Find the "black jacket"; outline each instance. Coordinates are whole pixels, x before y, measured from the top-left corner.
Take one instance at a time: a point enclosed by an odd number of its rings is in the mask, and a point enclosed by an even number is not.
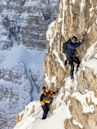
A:
[[[74,43],[70,40],[67,41],[67,42],[63,44],[63,53],[65,53],[67,57],[71,57],[75,56],[76,51],[76,47],[77,49],[79,47],[81,43],[79,42]]]
[[[53,101],[53,97],[51,95],[50,98],[47,94],[46,96],[44,93],[40,96],[40,101],[42,105],[46,105],[45,104],[49,106],[52,102]]]

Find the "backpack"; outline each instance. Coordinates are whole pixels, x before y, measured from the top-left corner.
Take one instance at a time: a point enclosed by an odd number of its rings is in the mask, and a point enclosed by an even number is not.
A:
[[[67,52],[67,42],[63,44],[62,52],[65,53]]]

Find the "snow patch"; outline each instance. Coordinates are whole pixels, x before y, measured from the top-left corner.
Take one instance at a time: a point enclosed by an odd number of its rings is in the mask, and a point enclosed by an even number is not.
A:
[[[49,40],[49,45],[51,49],[52,47],[53,42],[54,44],[54,39],[57,33],[55,32],[54,34],[55,26],[56,21],[53,21],[49,26],[49,27],[46,33],[46,38],[48,42]]]
[[[45,82],[46,82],[49,87],[51,82],[50,80],[46,73],[45,74]]]
[[[72,0],[73,5],[74,4],[76,0]]]
[[[56,56],[57,60],[62,68],[63,68],[64,71],[65,69],[64,64],[62,60],[60,58],[57,52],[58,51],[53,50],[53,54]]]
[[[96,26],[97,24],[97,18],[95,22],[96,22]]]
[[[58,21],[58,22],[62,22],[63,18],[60,18],[59,16]]]
[[[49,41],[52,37],[53,33],[52,30],[55,26],[55,22],[57,21],[53,21],[48,27],[48,29],[46,33],[46,39]]]
[[[73,120],[73,124],[79,126],[81,128],[83,128],[83,125],[75,120]]]
[[[84,66],[83,70],[85,70],[85,67],[87,67],[93,70],[94,74],[97,74],[97,59],[92,59],[84,62]]]
[[[40,4],[40,0],[36,0],[32,2],[32,0],[28,0],[30,1],[26,1],[25,5],[23,6],[28,7],[38,7],[36,6]]]
[[[67,6],[67,1],[69,0],[63,0],[63,7],[64,11],[67,10],[68,4]]]
[[[97,42],[95,42],[87,51],[87,52],[83,60],[82,61],[82,70],[85,70],[86,66],[87,67],[93,70],[96,75],[97,73],[97,63],[96,54],[96,50]],[[94,57],[94,58],[93,59],[93,57]]]
[[[50,116],[45,120],[41,120],[42,110],[39,108],[41,106],[37,107],[38,111],[35,116],[34,114],[33,116],[33,113],[31,114],[28,113],[28,115],[25,115],[24,119],[19,123],[18,123],[14,129],[61,129],[59,128],[64,129],[64,122],[66,119],[70,119],[71,118],[71,114],[67,105],[63,104],[63,105],[58,108],[59,109],[54,110],[53,114]],[[33,104],[30,104],[31,109],[33,106]],[[40,111],[41,113],[39,113],[39,109]]]
[[[80,7],[80,11],[82,12],[85,6],[86,0],[81,0]]]
[[[81,103],[83,109],[83,113],[89,113],[89,112],[93,113],[95,109],[95,105],[97,105],[97,97],[96,99],[95,95],[93,91],[87,91],[89,90],[85,91],[85,94],[82,94],[78,92],[74,93],[73,93],[72,97],[73,97]],[[89,104],[90,102],[90,106]]]
[[[56,84],[56,76],[52,76],[52,78],[49,78],[45,72],[45,81],[50,89],[50,84]]]
[[[64,82],[65,80],[65,87],[66,91],[70,92],[73,91],[71,90],[76,91],[77,87],[77,82],[78,84],[76,77],[75,75],[74,79],[75,78],[73,82],[70,77],[65,78]]]
[[[93,27],[90,27],[87,32],[87,33],[91,33],[90,32],[92,28]]]
[[[51,83],[54,83],[55,85],[56,81],[56,76],[53,76],[51,79]]]

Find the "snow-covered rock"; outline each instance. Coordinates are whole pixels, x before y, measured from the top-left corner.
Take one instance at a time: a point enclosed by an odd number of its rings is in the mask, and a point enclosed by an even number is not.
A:
[[[62,46],[64,42],[74,35],[78,37],[79,40],[82,40],[84,37],[84,40],[82,44],[79,49],[78,48],[77,55],[81,58],[83,58],[86,53],[88,48],[97,41],[97,23],[96,25],[97,13],[96,15],[97,7],[96,9],[97,4],[96,1],[87,0],[89,1],[81,0],[76,1],[70,0],[71,1],[66,0],[62,0],[61,2],[60,0],[59,13],[58,18],[52,23],[50,25],[48,29],[46,37],[47,37],[48,53],[46,54],[45,63],[46,75],[51,81],[52,76],[56,76],[56,87],[59,87],[64,85],[64,77],[68,77],[69,73],[69,67],[64,68],[64,64],[66,57],[63,55],[62,50]],[[92,17],[90,17],[90,11],[91,7],[94,8],[92,12]],[[50,86],[55,86],[51,83],[50,82]]]
[[[48,49],[48,53],[46,56],[45,61],[46,77],[48,80],[46,79],[46,83],[51,87],[61,87],[65,85],[65,95],[66,99],[65,102],[66,102],[70,101],[71,105],[70,107],[70,111],[72,116],[72,118],[68,120],[65,120],[64,124],[66,129],[70,128],[75,129],[83,128],[88,129],[97,128],[96,122],[97,110],[97,67],[97,36],[97,26],[96,22],[97,16],[97,3],[96,1],[88,0],[89,1],[83,0],[79,0],[75,1],[71,0],[70,1],[66,0],[62,0],[61,2],[60,0],[60,6],[59,8],[60,12],[57,20],[53,22],[47,32]],[[70,81],[70,77],[68,77],[70,74],[70,68],[68,64],[63,70],[63,66],[66,58],[65,57],[62,52],[62,47],[63,43],[71,37],[74,35],[77,36],[80,41],[83,37],[85,39],[84,40],[82,44],[78,50],[78,54],[77,54],[82,61],[79,71],[75,75],[75,79],[73,84],[71,80]],[[53,75],[54,76],[56,77],[56,81],[54,85],[51,81],[47,81],[51,80]],[[55,53],[56,51],[57,55],[56,57]]]

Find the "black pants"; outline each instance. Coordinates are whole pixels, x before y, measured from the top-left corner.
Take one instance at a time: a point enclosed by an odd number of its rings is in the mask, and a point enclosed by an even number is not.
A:
[[[48,113],[50,109],[48,105],[46,104],[42,106],[43,111],[43,115],[42,119],[46,119]]]
[[[68,57],[66,61],[65,60],[65,64],[66,66],[68,60],[71,67],[70,73],[71,79],[74,79],[74,63],[78,64],[77,65],[76,71],[78,71],[79,65],[80,65],[80,61],[78,57],[74,56],[76,57]]]

